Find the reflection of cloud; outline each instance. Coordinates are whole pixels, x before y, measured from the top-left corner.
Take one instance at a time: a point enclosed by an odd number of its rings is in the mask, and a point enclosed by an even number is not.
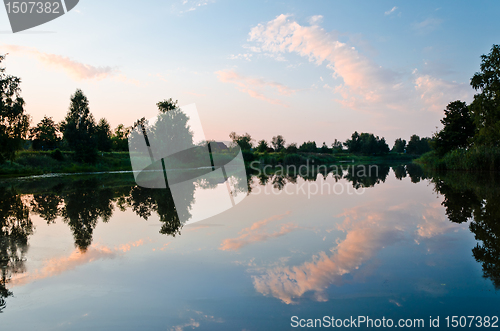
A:
[[[423,222],[417,225],[418,230],[417,231],[418,236],[425,238],[430,238],[450,232],[455,230],[461,227],[459,224],[451,222],[445,217],[444,212],[440,206],[441,205],[437,202],[432,204],[424,211],[422,216]]]
[[[138,241],[125,244],[124,244],[121,245],[117,248],[123,252],[127,252],[130,251],[131,247],[138,247],[144,245],[144,240],[142,239],[138,240]]]
[[[138,247],[143,245],[146,242],[142,239],[137,241],[121,245],[112,249],[105,246],[93,245],[85,252],[81,252],[79,249],[75,249],[68,257],[55,258],[45,261],[43,266],[40,270],[36,269],[34,272],[22,274],[12,278],[10,282],[9,282],[11,286],[22,286],[36,280],[53,277],[61,274],[67,271],[72,270],[79,266],[87,264],[100,259],[110,259],[114,258],[119,254],[126,253],[133,247]]]
[[[288,106],[280,100],[276,99],[269,98],[263,95],[259,90],[261,90],[268,87],[277,90],[278,94],[288,96],[296,92],[289,87],[280,83],[268,81],[258,78],[247,77],[240,74],[233,70],[223,70],[215,72],[221,82],[236,84],[241,92],[248,93],[251,97],[255,98],[274,104],[285,106]]]
[[[347,217],[340,228],[351,228],[347,233],[345,240],[339,243],[333,254],[329,256],[324,252],[320,252],[318,256],[313,257],[313,261],[304,263],[300,266],[275,268],[262,276],[254,277],[254,285],[257,291],[265,295],[271,295],[288,304],[293,303],[295,299],[301,297],[307,292],[312,291],[317,301],[327,301],[324,291],[330,284],[341,283],[341,276],[357,269],[371,258],[383,247],[393,244],[402,238],[402,231],[384,225],[381,215],[371,215],[361,220],[357,220],[356,210],[352,210],[355,212],[343,214]]]
[[[200,323],[195,321],[192,317],[189,322],[184,324],[175,326],[170,330],[175,331],[182,331],[185,329],[183,328],[188,328],[188,327],[192,329],[197,328],[200,326]]]
[[[270,233],[259,230],[271,222],[281,220],[286,216],[290,214],[290,212],[286,212],[288,213],[273,216],[269,218],[256,222],[249,227],[244,229],[239,232],[240,236],[236,238],[232,239],[225,239],[222,243],[220,249],[223,250],[237,250],[244,246],[248,245],[252,243],[259,242],[267,240],[271,238],[276,238],[284,235],[289,233],[298,228],[298,226],[292,223],[282,224],[280,230]]]
[[[438,201],[427,203],[406,202],[388,207],[380,201],[376,201],[371,205],[349,209],[336,217],[344,217],[344,221],[335,228],[346,233],[345,240],[338,240],[338,245],[330,250],[332,254],[321,252],[308,261],[298,266],[287,266],[267,269],[263,275],[253,277],[255,289],[260,293],[273,296],[288,304],[294,303],[310,291],[317,301],[327,301],[325,290],[332,284],[341,284],[343,275],[353,273],[375,256],[381,249],[405,239],[409,242],[425,239],[436,238],[433,242],[426,240],[426,244],[432,244],[437,240],[443,240],[440,236],[466,226],[449,222],[445,216],[443,208]],[[416,289],[424,291],[442,291],[441,285],[432,286],[432,290],[420,284]],[[384,206],[384,211],[379,211],[377,206]],[[397,301],[392,302],[399,306]]]
[[[77,249],[68,257],[56,258],[46,261],[42,269],[36,270],[32,273],[24,274],[12,279],[10,283],[13,286],[21,286],[36,280],[52,277],[60,274],[66,271],[75,269],[76,267],[101,259],[108,259],[116,257],[116,252],[105,246],[92,246],[84,253]]]
[[[115,69],[109,66],[103,67],[97,67],[72,60],[70,58],[58,55],[40,52],[35,48],[12,45],[4,45],[1,47],[9,52],[25,54],[35,58],[44,64],[50,66],[62,69],[72,77],[77,80],[100,80],[114,76],[119,72]],[[119,80],[127,80],[123,75],[119,75]]]

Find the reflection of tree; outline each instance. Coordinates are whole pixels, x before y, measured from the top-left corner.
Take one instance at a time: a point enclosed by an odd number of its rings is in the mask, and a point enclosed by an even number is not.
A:
[[[407,173],[406,170],[405,165],[396,165],[398,166],[393,166],[392,168],[394,172],[396,178],[400,180],[401,180],[406,177]]]
[[[475,239],[480,241],[472,251],[474,258],[482,265],[484,277],[491,279],[496,288],[500,290],[500,194],[499,179],[497,174],[473,173],[448,173],[450,174],[436,176],[432,181],[434,182],[436,191],[444,196],[443,206],[446,208],[446,213],[450,221],[458,223],[464,222],[472,218],[469,228],[475,234]]]
[[[183,224],[181,222],[178,213],[179,211],[176,209],[172,195],[169,189],[150,189],[136,186],[131,189],[128,203],[134,212],[142,218],[147,220],[151,215],[154,212],[158,214],[162,223],[163,223],[160,233],[163,234],[175,236],[179,234]],[[191,197],[191,203],[194,199],[194,184]],[[183,210],[182,213],[189,213],[189,210]]]
[[[37,214],[49,224],[54,223],[56,218],[59,216],[60,210],[60,206],[62,202],[62,198],[58,195],[52,193],[50,194],[34,195],[31,204],[31,209],[33,213]]]
[[[344,177],[346,180],[350,181],[355,189],[358,189],[364,187],[372,187],[375,185],[385,181],[388,175],[390,167],[386,165],[359,165],[350,167]]]
[[[26,253],[28,248],[28,237],[33,234],[33,225],[29,216],[29,209],[23,202],[20,195],[12,189],[8,190],[0,187],[0,266],[1,270],[0,287],[0,312],[6,307],[5,298],[13,294],[5,287],[12,275],[18,273],[23,273],[25,270],[24,262]]]
[[[92,242],[92,236],[99,217],[106,222],[111,218],[113,210],[113,205],[112,203],[114,195],[112,190],[108,188],[99,188],[99,182],[97,178],[80,181],[75,187],[74,191],[63,194],[64,206],[62,207],[61,214],[64,220],[70,227],[73,233],[76,247],[85,252]]]

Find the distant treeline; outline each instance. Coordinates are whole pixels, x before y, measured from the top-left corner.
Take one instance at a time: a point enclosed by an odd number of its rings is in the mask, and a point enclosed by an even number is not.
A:
[[[331,154],[347,153],[357,155],[363,155],[367,156],[374,155],[385,155],[389,153],[405,153],[413,155],[421,155],[431,150],[432,139],[427,137],[421,138],[417,135],[411,135],[409,142],[401,138],[396,139],[391,151],[384,137],[381,138],[371,133],[358,133],[356,130],[346,142],[341,142],[336,139],[330,147],[324,141],[321,146],[317,146],[316,141],[308,141],[303,143],[299,146],[295,143],[286,144],[285,138],[281,135],[274,136],[271,141],[261,140],[256,143],[248,133],[241,135],[231,132],[230,137],[234,143],[237,143],[244,152],[265,153],[282,153],[287,154],[308,153]]]

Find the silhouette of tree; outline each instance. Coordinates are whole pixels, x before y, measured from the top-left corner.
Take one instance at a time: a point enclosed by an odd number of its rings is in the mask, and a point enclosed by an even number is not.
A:
[[[34,229],[29,214],[29,209],[22,200],[20,195],[13,189],[7,189],[0,187],[0,266],[1,270],[0,285],[0,313],[6,306],[5,299],[13,294],[5,287],[9,282],[13,274],[16,274],[25,272],[25,258],[28,248],[28,237],[33,234]]]
[[[267,151],[269,147],[266,141],[264,140],[260,140],[258,143],[256,150],[261,153],[263,153]]]
[[[111,150],[112,146],[112,137],[111,130],[110,126],[108,122],[105,118],[101,118],[98,123],[95,130],[95,136],[97,143],[97,147],[99,151],[108,152]]]
[[[112,203],[114,196],[113,191],[108,188],[100,188],[99,181],[95,178],[80,181],[74,185],[74,190],[63,194],[64,206],[62,207],[61,214],[65,223],[67,223],[73,233],[76,247],[84,253],[92,243],[93,232],[100,216],[105,223],[111,218],[114,207]]]
[[[392,149],[393,152],[398,153],[403,153],[405,152],[406,144],[407,143],[406,140],[399,138],[397,140],[396,138],[394,145]]]
[[[76,160],[91,163],[95,162],[97,157],[97,143],[95,137],[95,133],[96,127],[94,118],[89,109],[89,102],[87,98],[79,88],[71,97],[70,107],[65,119],[61,124],[61,130],[63,133],[63,139],[67,142],[70,149],[75,152]]]
[[[60,207],[62,203],[62,198],[58,195],[52,193],[50,194],[34,195],[31,204],[31,211],[36,214],[37,214],[49,224],[55,223],[55,219],[59,216],[61,211]]]
[[[474,235],[476,240],[480,241],[472,250],[473,255],[477,262],[481,263],[483,271],[483,276],[491,280],[496,289],[500,289],[500,224],[498,221],[500,218],[500,182],[498,174],[489,174],[491,175],[468,173],[462,173],[458,175],[453,173],[448,173],[434,178],[435,190],[444,196],[444,200],[442,204],[446,209],[446,214],[451,222],[461,223],[471,220],[469,228]]]
[[[30,129],[30,138],[32,141],[32,146],[34,150],[51,150],[57,148],[61,140],[59,136],[59,128],[57,124],[53,121],[51,117],[44,116],[44,118],[38,123],[36,127]]]
[[[24,100],[20,95],[21,90],[20,87],[21,79],[17,77],[5,74],[5,68],[0,67],[0,164],[6,160],[14,161],[13,160],[17,151],[22,149],[23,143],[27,135],[29,128],[29,116],[24,113]],[[0,63],[5,59],[5,55],[0,55]]]
[[[445,116],[440,122],[445,126],[442,130],[435,134],[434,148],[440,156],[441,156],[454,149],[468,147],[470,143],[469,140],[474,136],[475,130],[475,125],[470,115],[469,110],[465,102],[455,101],[448,104],[445,110]]]
[[[273,137],[271,141],[271,144],[273,148],[276,152],[278,152],[282,151],[285,147],[285,141],[282,135],[278,135],[274,137]]]
[[[470,107],[473,118],[478,131],[474,138],[474,143],[478,145],[498,146],[500,141],[500,45],[493,45],[489,54],[481,56],[480,71],[475,73],[471,80],[471,85],[476,91],[480,90],[480,93],[476,94]]]

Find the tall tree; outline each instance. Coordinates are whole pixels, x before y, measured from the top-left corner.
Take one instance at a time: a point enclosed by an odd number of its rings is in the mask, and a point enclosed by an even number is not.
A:
[[[481,56],[481,60],[480,71],[475,73],[471,80],[471,85],[476,91],[481,91],[474,96],[474,100],[470,107],[478,131],[474,138],[474,143],[479,145],[500,146],[500,45],[493,45],[489,54]]]
[[[131,127],[126,127],[122,124],[119,124],[115,130],[114,129],[114,133],[112,137],[112,145],[113,150],[118,151],[128,151],[128,138],[131,131]]]
[[[253,140],[250,135],[251,134],[246,133],[243,135],[238,135],[234,132],[231,132],[229,136],[232,141],[240,146],[241,150],[246,151],[247,151],[251,150],[253,146],[252,145]]]
[[[441,121],[444,127],[442,130],[435,134],[435,140],[434,144],[435,150],[442,156],[453,149],[469,147],[470,138],[474,137],[475,129],[475,125],[470,115],[468,107],[465,102],[455,101],[448,104],[445,110],[445,117]]]
[[[57,124],[53,121],[51,117],[44,116],[44,118],[34,127],[30,131],[30,137],[32,141],[32,146],[34,150],[51,150],[57,148],[60,141],[59,132],[59,128]]]
[[[256,151],[263,153],[267,151],[269,147],[266,141],[264,140],[260,140],[256,149],[258,150]]]
[[[110,151],[112,146],[111,133],[111,128],[108,122],[105,118],[101,118],[99,122],[96,127],[95,134],[97,142],[97,146],[98,150],[106,152]]]
[[[419,136],[414,134],[415,135],[412,135],[409,142],[408,143],[406,150],[408,154],[420,155],[430,151],[431,149],[430,145],[431,139],[426,137],[421,139]]]
[[[24,113],[24,107],[25,103],[23,99],[20,95],[21,90],[20,87],[21,80],[17,77],[5,74],[5,68],[0,67],[0,164],[7,159],[13,161],[16,152],[22,148],[25,137],[26,138],[29,128],[29,116]],[[0,55],[0,63],[5,59],[5,55]]]
[[[396,138],[394,145],[392,149],[393,152],[398,153],[403,153],[405,152],[406,144],[406,140],[399,138],[397,140]]]
[[[278,135],[274,137],[273,137],[271,141],[271,144],[275,151],[278,152],[279,152],[285,148],[285,141],[282,135]]]
[[[97,143],[95,137],[95,133],[96,127],[94,118],[89,109],[89,102],[87,98],[80,89],[77,89],[75,93],[71,96],[71,101],[69,111],[64,121],[61,125],[61,130],[63,133],[63,139],[67,141],[70,150],[74,151],[78,161],[88,162],[91,163],[95,162],[97,155]]]

